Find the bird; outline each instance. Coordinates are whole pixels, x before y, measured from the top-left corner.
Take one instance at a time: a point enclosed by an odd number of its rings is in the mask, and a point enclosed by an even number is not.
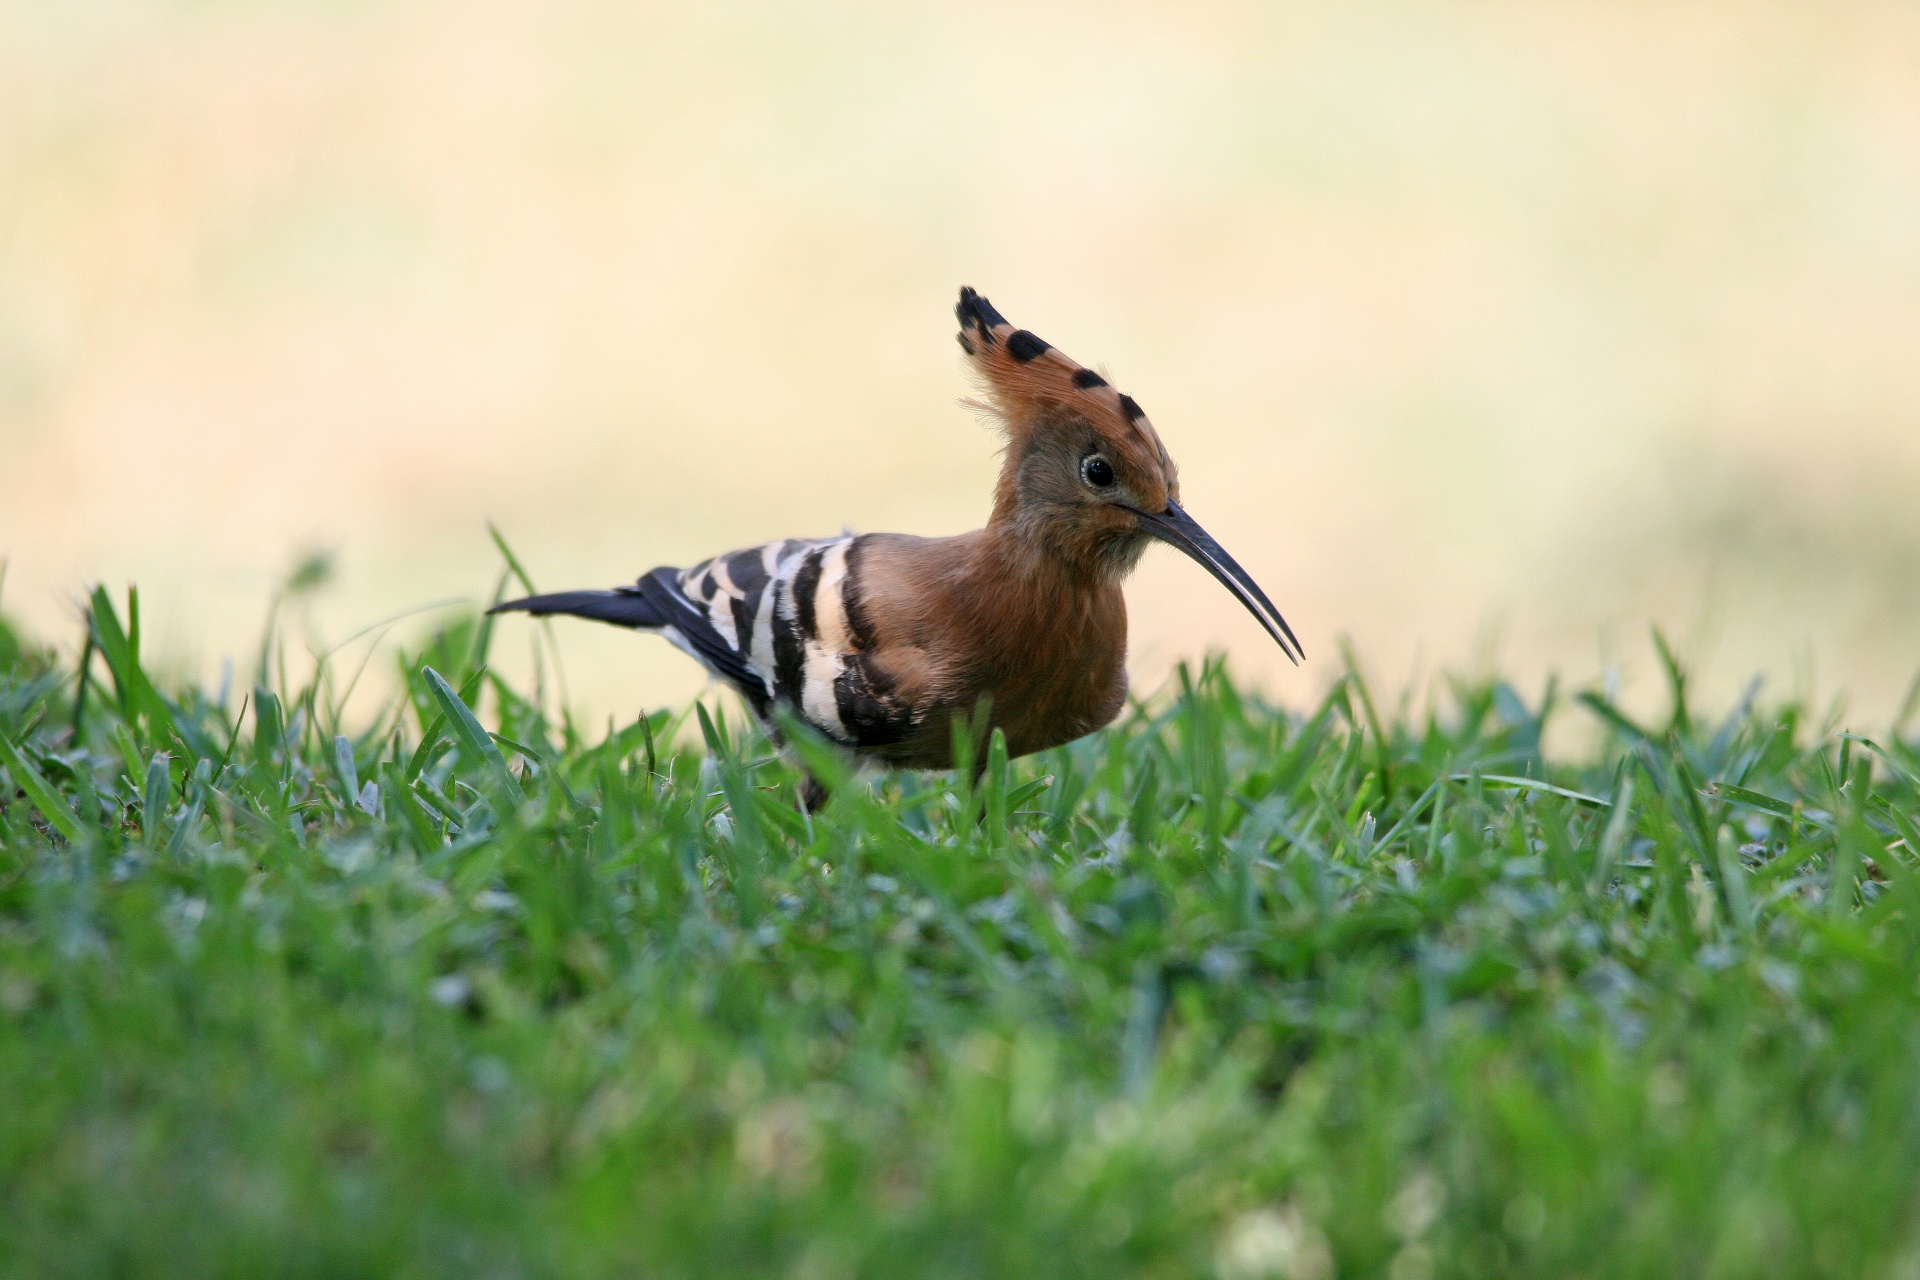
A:
[[[1139,403],[1029,330],[1016,328],[972,287],[962,287],[957,305],[958,341],[1005,436],[1002,462],[985,527],[946,538],[882,533],[784,539],[719,555],[687,567],[657,567],[628,586],[537,595],[496,604],[491,612],[575,616],[663,636],[736,691],[776,742],[784,711],[861,761],[899,769],[941,770],[955,767],[956,725],[971,730],[983,709],[987,727],[1003,731],[1008,757],[1024,756],[1078,739],[1110,724],[1125,705],[1128,616],[1121,585],[1152,541],[1168,543],[1196,561],[1236,597],[1296,665],[1305,657],[1297,637],[1257,583],[1181,506],[1177,468]],[[802,804],[811,811],[826,801],[825,787],[810,774],[802,782]]]

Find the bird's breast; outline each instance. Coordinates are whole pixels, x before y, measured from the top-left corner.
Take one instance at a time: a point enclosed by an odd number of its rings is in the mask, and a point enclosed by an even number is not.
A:
[[[912,729],[876,753],[894,764],[933,768],[951,767],[954,720],[969,722],[984,698],[992,725],[1004,731],[1011,754],[1023,755],[1076,739],[1109,723],[1125,703],[1126,612],[1117,583],[1069,576],[995,560],[965,538],[948,540],[873,539],[858,558],[856,615],[862,620],[861,633],[870,643],[855,664],[893,707],[906,710]]]
[[[978,690],[992,701],[992,723],[1006,733],[1010,755],[1025,755],[1071,741],[1108,725],[1123,707],[1127,689],[1125,666],[1127,626],[1124,602],[1117,585],[1103,585],[1087,591],[1055,593],[1036,609],[1011,611],[994,620],[987,633],[997,638]]]

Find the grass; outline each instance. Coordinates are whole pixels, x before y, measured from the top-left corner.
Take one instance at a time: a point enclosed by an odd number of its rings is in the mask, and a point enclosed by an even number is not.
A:
[[[343,671],[294,689],[264,657],[251,693],[159,686],[140,663],[137,605],[93,597],[87,675],[0,631],[0,1273],[18,1276],[1272,1277],[1920,1276],[1919,754],[1912,743],[1844,736],[1792,704],[1697,717],[1675,662],[1668,721],[1639,726],[1597,694],[1531,703],[1500,681],[1455,686],[1442,711],[1386,715],[1356,675],[1304,712],[1265,703],[1211,666],[1072,747],[1009,764],[991,742],[979,786],[919,775],[853,782],[811,820],[795,811],[793,768],[703,709],[586,735],[486,670],[488,627],[465,621],[400,662],[406,691],[373,724],[342,724]],[[1585,761],[1543,757],[1542,728],[1556,714],[1591,719],[1602,741]]]

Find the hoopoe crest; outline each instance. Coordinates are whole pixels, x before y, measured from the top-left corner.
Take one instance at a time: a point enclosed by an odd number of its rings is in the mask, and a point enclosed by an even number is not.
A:
[[[724,554],[686,568],[657,567],[630,586],[542,595],[498,605],[496,611],[575,615],[661,635],[736,689],[769,730],[781,705],[829,739],[863,757],[900,768],[951,768],[954,717],[970,717],[983,699],[1014,756],[1044,750],[1106,726],[1125,704],[1127,615],[1120,584],[1152,539],[1172,544],[1201,564],[1247,608],[1293,661],[1303,656],[1291,630],[1254,580],[1180,507],[1178,471],[1151,423],[1135,401],[1028,330],[1013,328],[979,293],[964,287],[956,310],[960,342],[1005,433],[1006,446],[989,519],[983,529],[942,539],[887,533],[779,541]],[[809,806],[823,798],[810,784]]]

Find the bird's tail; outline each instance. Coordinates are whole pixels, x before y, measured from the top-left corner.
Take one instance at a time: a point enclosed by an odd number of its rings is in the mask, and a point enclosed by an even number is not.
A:
[[[638,629],[658,629],[667,626],[670,620],[649,600],[632,587],[612,590],[583,590],[547,594],[501,603],[490,609],[490,613],[518,611],[537,616],[560,614],[584,617],[622,627]]]

